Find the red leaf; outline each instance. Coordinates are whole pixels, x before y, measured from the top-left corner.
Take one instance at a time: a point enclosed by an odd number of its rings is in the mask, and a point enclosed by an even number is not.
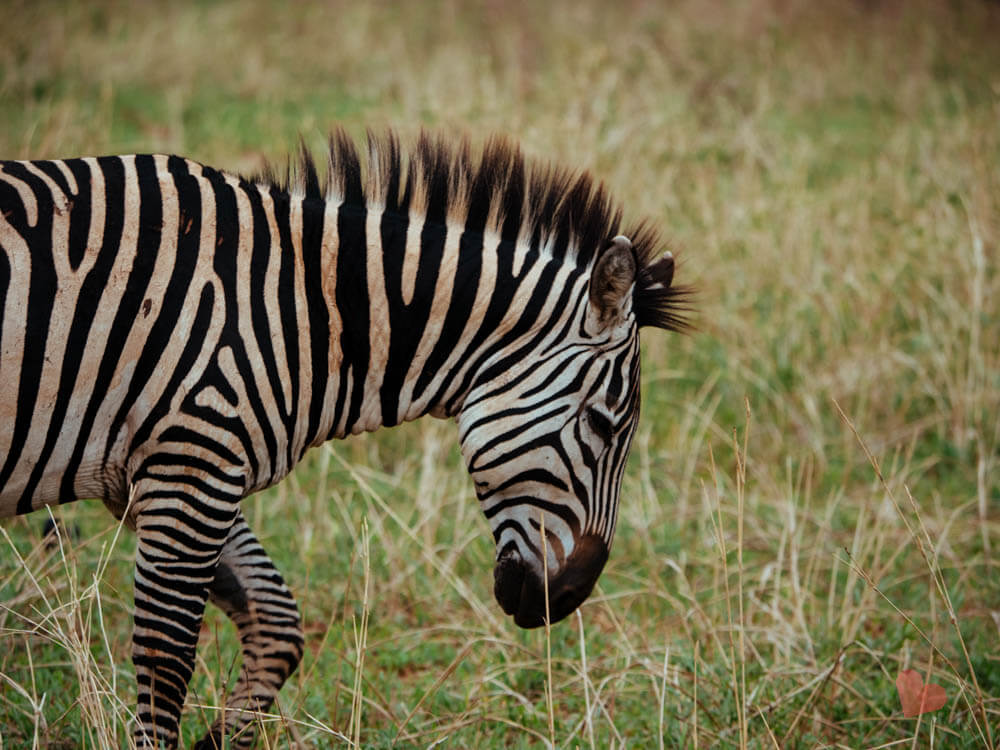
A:
[[[902,705],[904,717],[911,718],[924,713],[935,711],[944,706],[947,701],[944,689],[939,685],[932,683],[925,684],[917,671],[911,669],[900,672],[896,681],[896,685]]]

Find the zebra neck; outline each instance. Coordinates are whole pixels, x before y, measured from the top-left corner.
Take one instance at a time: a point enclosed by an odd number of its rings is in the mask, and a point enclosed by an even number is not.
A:
[[[326,348],[329,365],[324,402],[326,437],[342,437],[425,416],[454,417],[475,380],[512,336],[525,334],[525,322],[533,326],[540,310],[524,315],[536,298],[534,285],[547,277],[550,285],[561,264],[508,241],[416,216],[387,211],[382,207],[327,203],[322,218],[321,283],[325,308],[313,317],[325,317],[326,341],[313,341],[314,350]]]
[[[476,287],[468,288],[469,274],[459,272],[458,234],[447,232],[443,228],[379,209],[328,202],[324,211],[322,253],[322,293],[326,304],[329,377],[325,402],[329,428],[327,437],[341,437],[408,421],[428,413],[447,416],[447,403],[456,397],[455,358],[463,328],[458,321],[472,318]]]

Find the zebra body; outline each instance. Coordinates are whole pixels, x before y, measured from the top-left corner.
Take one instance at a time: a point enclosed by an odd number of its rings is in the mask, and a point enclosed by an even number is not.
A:
[[[514,146],[493,140],[479,157],[425,137],[404,157],[394,136],[370,139],[367,170],[346,135],[331,139],[328,183],[323,189],[307,154],[289,186],[269,177],[255,183],[175,156],[147,155],[39,162],[0,162],[0,437],[0,518],[79,498],[99,498],[138,532],[133,653],[139,687],[136,744],[174,743],[206,599],[222,607],[238,626],[245,654],[240,679],[225,713],[200,744],[212,748],[229,732],[239,747],[252,743],[251,711],[266,709],[301,657],[303,641],[295,600],[241,516],[239,500],[282,479],[314,444],[428,415],[457,418],[463,454],[497,542],[496,597],[522,627],[541,624],[544,613],[542,569],[548,569],[552,619],[568,615],[589,593],[611,546],[624,461],[638,417],[638,325],[680,326],[670,255],[653,262],[653,236],[641,228],[638,243],[617,236],[618,214],[591,179],[526,164]]]

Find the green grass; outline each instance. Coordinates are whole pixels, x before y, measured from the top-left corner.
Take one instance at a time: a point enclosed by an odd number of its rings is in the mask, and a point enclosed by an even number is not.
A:
[[[700,288],[695,336],[644,335],[643,417],[628,468],[616,543],[597,592],[580,612],[546,633],[517,631],[491,599],[493,547],[456,449],[453,424],[425,421],[317,449],[286,482],[244,503],[251,522],[299,598],[308,635],[307,654],[265,725],[266,747],[359,745],[367,747],[659,747],[997,747],[1000,742],[1000,59],[1000,6],[986,1],[812,4],[807,2],[533,3],[515,1],[476,5],[372,3],[7,4],[0,31],[0,156],[30,158],[138,151],[174,151],[220,167],[250,171],[295,149],[299,134],[316,147],[336,123],[353,133],[390,124],[409,135],[424,125],[481,137],[499,129],[517,136],[527,151],[591,170],[606,180],[631,217],[651,216],[681,260],[679,279]],[[3,522],[10,543],[0,541],[0,735],[2,748],[123,745],[135,690],[129,658],[132,538],[126,531],[112,547],[116,527],[98,502],[58,510],[81,534],[60,553],[39,547],[40,515]],[[235,634],[219,612],[209,612],[183,728],[188,743],[201,734],[238,669]],[[919,720],[903,718],[894,679],[909,666],[944,686],[949,703]],[[91,587],[101,559],[109,561],[96,588]]]

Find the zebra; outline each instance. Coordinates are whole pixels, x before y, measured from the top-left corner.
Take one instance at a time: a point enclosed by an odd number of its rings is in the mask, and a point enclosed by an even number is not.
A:
[[[137,683],[136,746],[175,746],[206,600],[222,608],[238,629],[244,661],[228,705],[196,747],[248,747],[254,742],[253,715],[268,708],[303,656],[304,638],[295,599],[239,509],[241,499],[280,481],[313,445],[425,416],[456,419],[461,452],[495,541],[494,595],[502,610],[524,629],[561,620],[587,599],[609,556],[625,462],[639,416],[640,326],[683,332],[691,308],[688,288],[673,284],[674,261],[647,220],[621,232],[622,210],[591,174],[526,157],[514,140],[496,135],[475,148],[469,139],[422,133],[407,147],[394,132],[370,133],[361,147],[341,128],[330,135],[324,181],[304,144],[282,175],[270,169],[248,179],[173,155],[150,154],[0,163],[0,518],[82,498],[98,498],[137,534],[132,655]]]

